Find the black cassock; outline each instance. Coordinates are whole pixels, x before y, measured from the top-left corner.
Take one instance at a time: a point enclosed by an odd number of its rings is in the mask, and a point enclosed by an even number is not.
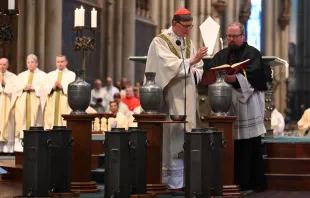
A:
[[[248,139],[241,139],[235,140],[234,148],[235,152],[235,184],[239,184],[242,190],[256,189],[260,189],[264,187],[264,174],[262,152],[261,136]],[[210,68],[227,64],[231,65],[235,63],[241,62],[245,60],[250,59],[249,64],[245,67],[246,77],[248,81],[251,85],[256,91],[263,91],[267,90],[267,81],[270,81],[271,77],[271,73],[270,69],[263,61],[261,53],[255,48],[249,45],[245,42],[240,48],[236,49],[225,48],[214,55],[213,59],[209,65],[204,65],[204,72],[208,71]],[[235,83],[229,83],[236,89],[241,88],[237,80]],[[245,74],[242,71],[239,72],[243,75]]]

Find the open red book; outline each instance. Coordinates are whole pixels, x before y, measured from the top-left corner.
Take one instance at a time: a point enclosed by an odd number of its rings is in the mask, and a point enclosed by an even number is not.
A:
[[[227,71],[226,72],[226,74],[230,75],[238,73],[239,71],[244,69],[248,64],[250,61],[250,59],[247,59],[247,60],[233,64],[233,65],[226,64],[219,66],[211,68],[206,72],[204,74],[200,83],[200,85],[208,85],[213,84],[216,80],[216,72],[223,70]]]

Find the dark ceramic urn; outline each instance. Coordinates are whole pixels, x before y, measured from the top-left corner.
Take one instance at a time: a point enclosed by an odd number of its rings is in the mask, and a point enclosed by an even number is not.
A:
[[[144,111],[143,113],[148,114],[156,114],[160,113],[160,109],[163,98],[163,94],[162,89],[159,85],[156,84],[155,79],[156,73],[154,72],[145,72],[146,81],[144,85],[140,87],[139,92],[140,90],[140,102],[141,106]]]
[[[68,87],[68,101],[69,105],[72,110],[71,114],[87,114],[86,110],[90,104],[91,96],[91,85],[84,81],[84,70],[76,70],[75,73],[76,73],[76,77],[75,81],[69,84]]]

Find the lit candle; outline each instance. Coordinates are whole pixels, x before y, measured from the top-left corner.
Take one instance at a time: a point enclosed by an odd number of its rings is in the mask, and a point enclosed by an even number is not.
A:
[[[85,10],[82,5],[79,11],[80,11],[80,24],[78,25],[83,26],[85,25]]]
[[[92,28],[96,28],[97,26],[97,12],[93,7],[93,10],[91,12],[91,26]]]
[[[15,0],[8,0],[8,9],[10,10],[14,10],[15,8]]]
[[[74,27],[77,27],[78,25],[78,18],[79,10],[77,7],[76,10],[74,12]]]
[[[221,51],[223,48],[223,40],[224,39],[220,38],[221,47]]]

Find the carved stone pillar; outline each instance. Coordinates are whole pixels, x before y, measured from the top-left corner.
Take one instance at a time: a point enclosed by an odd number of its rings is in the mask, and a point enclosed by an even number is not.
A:
[[[249,18],[251,14],[251,0],[243,0],[243,2],[242,2],[239,14],[239,22],[243,24],[247,23],[246,22]]]
[[[219,15],[221,15],[224,11],[228,5],[226,1],[224,0],[217,0],[217,1],[212,3],[212,5]]]
[[[278,19],[278,23],[282,30],[285,30],[286,26],[289,24],[290,18],[291,2],[291,0],[281,0],[281,14]]]

